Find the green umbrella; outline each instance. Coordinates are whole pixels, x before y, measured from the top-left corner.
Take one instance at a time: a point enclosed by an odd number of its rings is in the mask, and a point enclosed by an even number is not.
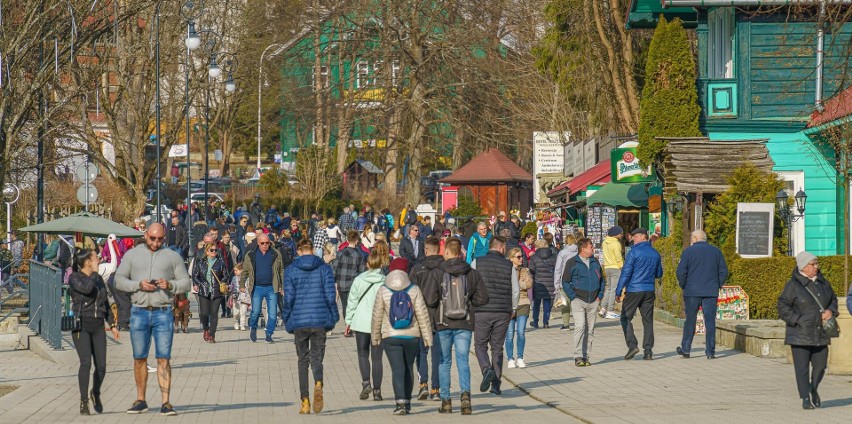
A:
[[[33,225],[21,228],[17,231],[52,234],[63,234],[61,235],[81,233],[92,236],[106,236],[113,234],[118,237],[140,237],[144,234],[139,231],[121,224],[97,216],[87,212],[80,212],[68,216],[47,222]]]

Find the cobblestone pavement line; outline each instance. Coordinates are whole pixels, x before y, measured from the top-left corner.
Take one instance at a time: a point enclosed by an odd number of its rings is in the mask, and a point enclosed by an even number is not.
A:
[[[444,415],[437,412],[440,401],[413,401],[411,417],[396,417],[391,414],[394,406],[390,369],[386,359],[382,390],[384,402],[362,401],[357,398],[361,388],[354,338],[343,338],[341,325],[329,339],[325,361],[325,410],[318,416],[298,415],[298,382],[294,340],[281,328],[275,333],[275,344],[250,343],[247,332],[233,330],[231,319],[221,319],[216,344],[204,343],[197,319],[190,322],[193,328],[189,334],[177,334],[174,338],[172,403],[179,415],[175,417],[159,416],[160,394],[154,372],[149,374],[147,395],[149,411],[140,415],[129,415],[124,412],[136,398],[129,335],[124,332],[118,344],[108,338],[108,368],[102,396],[105,407],[105,414],[82,417],[78,414],[77,359],[74,350],[63,352],[66,365],[49,362],[28,351],[13,351],[11,345],[0,345],[0,385],[16,385],[21,387],[0,399],[0,424],[26,423],[113,422],[132,423],[165,422],[188,423],[217,423],[302,422],[339,423],[345,420],[353,422],[424,422],[447,423],[460,421],[457,378],[454,371],[454,415]],[[514,387],[505,387],[501,397],[477,392],[480,376],[476,371],[475,358],[471,356],[474,415],[463,420],[472,423],[517,422],[530,418],[530,413],[547,422],[578,422],[562,412],[533,399]],[[152,347],[151,365],[155,364]]]
[[[590,367],[576,368],[573,361],[573,331],[561,331],[557,328],[528,330],[525,357],[528,368],[504,370],[504,376],[535,398],[586,422],[599,423],[660,423],[711,422],[771,423],[780,422],[849,423],[852,409],[852,376],[827,375],[819,388],[823,407],[813,411],[804,411],[798,398],[792,365],[782,360],[762,359],[717,345],[717,360],[707,360],[704,354],[704,336],[696,336],[690,359],[684,359],[674,352],[680,342],[682,330],[656,322],[654,361],[643,361],[641,352],[631,361],[622,360],[627,350],[619,320],[599,320],[596,329]],[[642,327],[638,315],[634,322],[640,342]],[[552,322],[560,322],[557,313]]]

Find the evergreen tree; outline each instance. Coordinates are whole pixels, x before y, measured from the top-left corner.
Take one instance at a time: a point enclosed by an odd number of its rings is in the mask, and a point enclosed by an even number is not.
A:
[[[662,15],[650,44],[645,74],[645,83],[640,104],[640,123],[638,133],[638,157],[644,164],[660,162],[666,143],[654,137],[692,137],[701,136],[698,123],[700,108],[697,102],[696,68],[686,31],[678,17],[669,23]]]

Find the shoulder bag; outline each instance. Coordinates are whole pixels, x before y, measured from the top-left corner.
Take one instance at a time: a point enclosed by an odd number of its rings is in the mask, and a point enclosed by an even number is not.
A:
[[[830,318],[822,321],[821,326],[821,330],[824,336],[831,338],[835,338],[840,336],[840,330],[835,316],[833,314]],[[820,314],[823,314],[825,310],[819,300],[814,294],[813,292],[806,287],[803,288],[808,292],[818,305],[820,310]]]

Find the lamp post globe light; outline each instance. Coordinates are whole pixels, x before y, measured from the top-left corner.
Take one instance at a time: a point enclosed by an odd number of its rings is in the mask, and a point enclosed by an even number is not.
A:
[[[188,21],[188,32],[187,36],[185,40],[185,44],[188,50],[193,51],[197,49],[200,45],[201,40],[199,35],[196,30],[194,21]],[[191,8],[192,2],[189,2]]]
[[[793,212],[788,202],[789,196],[785,189],[780,189],[776,195],[776,205],[781,219],[785,222],[787,229],[787,252],[788,256],[793,256],[792,237],[792,223],[804,217],[806,207],[807,195],[801,188],[794,196],[796,213]]]

